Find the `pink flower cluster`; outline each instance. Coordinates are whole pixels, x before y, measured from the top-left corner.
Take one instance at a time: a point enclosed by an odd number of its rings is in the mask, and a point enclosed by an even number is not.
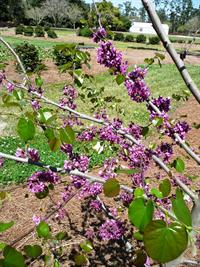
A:
[[[125,231],[125,230],[123,226],[122,222],[113,219],[109,219],[111,220],[108,220],[100,226],[99,231],[99,235],[101,239],[105,241],[114,240],[119,240],[123,235]]]
[[[29,176],[28,183],[28,187],[31,192],[35,193],[39,193],[44,191],[48,183],[52,184],[56,184],[58,183],[60,179],[58,175],[55,173],[51,171],[37,171],[39,172],[35,172],[30,178]]]
[[[26,153],[23,149],[19,148],[17,148],[15,155],[18,157],[25,158],[27,157],[31,159],[32,161],[37,162],[40,160],[40,156],[38,150],[37,150],[33,148],[28,148]]]
[[[76,104],[74,102],[75,100],[78,96],[76,89],[70,85],[66,86],[65,86],[63,90],[63,94],[65,97],[60,99],[60,105],[63,107],[67,106],[72,109],[76,109]]]

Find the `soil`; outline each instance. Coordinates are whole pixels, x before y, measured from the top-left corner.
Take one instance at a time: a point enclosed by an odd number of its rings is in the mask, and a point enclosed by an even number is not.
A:
[[[45,64],[46,68],[46,69],[41,72],[41,75],[43,79],[45,84],[56,83],[62,82],[70,78],[68,74],[64,73],[60,73],[55,64],[51,59],[48,59],[43,62]],[[150,58],[155,56],[156,51],[149,50],[133,49],[127,48],[129,49],[124,49],[123,52],[124,61],[128,61],[129,66],[135,66],[133,65],[143,64],[145,58]],[[101,65],[96,63],[96,49],[88,49],[87,51],[90,53],[91,57],[91,63],[92,69],[88,69],[85,65],[84,69],[88,74],[92,74],[92,75],[100,73],[105,72],[105,67],[101,66]],[[9,74],[10,79],[20,81],[22,78],[22,76],[16,73],[15,63],[14,63],[13,60],[9,61],[5,69],[7,74],[8,72]],[[199,65],[199,57],[195,56],[190,56],[189,54],[186,58],[185,63],[188,64]],[[165,58],[162,63],[164,64],[168,64],[172,63],[172,61],[170,57],[167,53],[162,52],[165,56]],[[35,75],[31,75],[31,80],[34,81],[36,76],[36,73]]]
[[[14,188],[2,188],[10,192],[9,196],[3,201],[1,209],[1,221],[15,221],[15,225],[3,234],[0,234],[0,241],[10,243],[21,236],[34,226],[32,219],[33,215],[41,216],[42,217],[52,211],[55,207],[54,203],[59,202],[59,194],[63,189],[63,185],[58,186],[51,199],[48,197],[42,200],[37,199],[34,195],[28,192],[26,185]],[[105,215],[99,215],[96,220],[92,212],[84,212],[87,206],[82,206],[79,199],[75,197],[65,207],[67,215],[61,224],[52,219],[48,221],[52,227],[52,232],[56,233],[60,231],[66,231],[68,235],[68,240],[63,242],[65,249],[66,255],[63,259],[62,267],[74,266],[73,260],[74,254],[77,251],[78,245],[82,240],[85,240],[84,233],[90,223],[97,225],[103,220],[105,220]],[[131,260],[132,254],[128,253],[123,249],[124,243],[111,243],[107,246],[104,242],[98,243],[94,243],[96,254],[91,253],[89,266],[93,267],[98,266],[134,266]],[[190,125],[199,124],[200,112],[198,103],[192,97],[171,115],[175,118],[183,117]],[[48,71],[41,72],[45,83],[50,83],[61,82],[66,78],[66,74],[60,74],[56,69],[52,61],[48,60],[44,62],[48,66]],[[131,65],[143,63],[144,58],[154,56],[154,51],[134,50],[128,49],[124,51],[125,57]],[[192,128],[186,139],[198,154],[200,154],[199,137],[199,129]],[[190,158],[186,157],[186,174],[194,176],[200,176],[200,171],[199,166]],[[34,232],[15,244],[16,248],[20,248],[27,244],[34,244],[36,237]],[[92,63],[93,67],[91,73],[96,74],[106,70],[95,63],[95,50],[91,50]],[[21,78],[15,71],[12,61],[7,67],[6,72],[11,74],[11,79],[16,80]],[[198,59],[192,56],[188,56],[186,62],[190,64],[199,64]],[[180,148],[176,146],[175,153],[175,157],[178,155],[182,157],[186,156],[184,151]],[[158,168],[153,164],[148,176],[154,178]],[[122,183],[130,185],[130,180],[122,174],[119,178]],[[101,196],[108,207],[115,207],[114,202]],[[27,266],[43,266],[41,262],[37,263],[34,262]],[[195,188],[199,188],[199,179],[195,179]],[[167,55],[164,63],[171,63],[171,60]],[[126,213],[121,212],[118,216],[126,217]],[[163,172],[159,171],[161,175],[165,176]],[[92,173],[97,174],[99,169]],[[191,253],[189,252],[188,257],[191,258]],[[198,251],[197,256],[200,255],[200,251]],[[65,179],[69,181],[69,176]],[[185,115],[193,114],[189,116]],[[61,245],[60,243],[55,245]]]

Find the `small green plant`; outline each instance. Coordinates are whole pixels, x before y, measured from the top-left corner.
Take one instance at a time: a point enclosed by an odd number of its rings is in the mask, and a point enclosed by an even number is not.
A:
[[[80,29],[79,28],[78,34],[79,36],[88,37],[92,37],[92,35],[93,35],[91,30],[89,28],[85,27]]]
[[[33,36],[34,32],[34,28],[32,26],[28,26],[24,28],[24,35],[27,36]]]
[[[44,37],[45,35],[45,34],[44,30],[42,26],[39,25],[35,27],[35,36],[38,37]]]
[[[124,37],[125,38],[123,33],[115,33],[114,36],[114,40],[117,41],[124,41]]]
[[[160,43],[160,38],[157,36],[152,36],[154,37],[149,37],[149,44],[155,45]]]
[[[138,35],[137,34],[136,41],[138,43],[146,43],[146,36],[142,34]]]
[[[56,32],[51,29],[50,28],[47,32],[47,34],[49,38],[54,38],[52,39],[58,38],[57,34],[55,33]]]
[[[128,42],[134,42],[135,39],[133,35],[130,34],[125,36],[125,41]]]
[[[15,29],[15,33],[16,35],[19,34],[23,34],[24,32],[24,26],[22,25],[18,25]]]
[[[73,68],[77,69],[81,68],[81,65],[89,60],[89,54],[83,52],[77,49],[76,44],[60,44],[62,45],[57,45],[55,46],[53,51],[54,59],[56,63],[57,67],[58,65],[62,71],[67,70],[73,69]]]
[[[41,67],[41,61],[39,58],[39,52],[36,47],[32,44],[26,43],[26,42],[21,44],[17,46],[16,46],[15,50],[17,54],[18,54],[25,67],[28,72],[30,72],[34,71],[39,68],[40,65]]]

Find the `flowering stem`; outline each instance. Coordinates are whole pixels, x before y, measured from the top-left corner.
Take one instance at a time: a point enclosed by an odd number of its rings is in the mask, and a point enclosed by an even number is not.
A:
[[[1,157],[13,160],[20,162],[39,166],[44,168],[49,169],[54,172],[60,172],[65,173],[67,172],[63,169],[54,167],[38,162],[34,162],[28,159],[29,158],[24,158],[18,157],[3,153],[0,152],[0,157]],[[85,178],[91,182],[89,183],[93,183],[95,182],[103,184],[107,181],[103,179],[100,177],[94,176],[87,173],[80,172],[79,170],[73,170],[67,173],[70,175],[73,175]],[[165,213],[169,215],[169,217],[173,219],[173,220],[177,220],[177,218],[169,211],[162,207],[156,203],[155,204],[157,208],[158,208]],[[120,188],[130,193],[133,193],[134,191],[131,187],[124,185],[120,184]],[[189,188],[186,188],[188,195],[192,195],[193,194],[192,191],[191,193]],[[183,183],[183,188],[187,187],[184,184]],[[182,186],[182,182],[180,180],[180,182]],[[194,196],[190,198],[197,197],[195,196]],[[148,197],[144,197],[147,199],[148,199]]]
[[[152,22],[152,24],[163,44],[169,54],[177,67],[186,85],[200,105],[200,92],[197,86],[192,79],[188,72],[184,63],[180,58],[178,54],[173,46],[170,41],[162,26],[161,22],[150,0],[142,0],[143,5],[147,12]]]
[[[175,139],[178,143],[192,158],[200,165],[200,157],[193,152],[192,150],[180,136],[179,134],[175,133],[174,134]],[[152,101],[148,101],[147,104],[148,105],[159,115],[161,115],[162,114],[156,105],[153,104]]]

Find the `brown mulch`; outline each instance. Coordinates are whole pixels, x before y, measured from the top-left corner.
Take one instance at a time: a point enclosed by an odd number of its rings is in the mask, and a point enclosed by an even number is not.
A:
[[[31,228],[34,224],[32,220],[33,215],[42,216],[52,210],[55,206],[49,198],[42,200],[38,200],[33,194],[29,193],[26,187],[24,188],[18,188],[12,191],[10,197],[2,203],[1,212],[1,221],[8,221],[15,220],[15,225],[5,233],[0,235],[0,240],[9,243],[22,235]],[[52,225],[54,233],[63,230],[67,231],[69,238],[67,242],[67,250],[70,256],[78,241],[80,243],[84,238],[84,231],[87,224],[87,219],[85,216],[81,206],[80,200],[75,197],[66,205],[67,217],[62,224],[56,223],[52,219],[48,221]],[[187,103],[186,101],[180,108],[179,107],[173,115],[177,118],[187,114],[194,114],[191,116],[183,118],[192,125],[194,123],[199,123],[200,113],[199,106],[192,96]],[[195,150],[199,152],[199,130],[193,128],[188,135],[187,140]],[[189,175],[199,176],[200,172],[199,168],[195,162],[189,158],[186,158],[186,173]],[[22,247],[26,244],[33,244],[36,238],[34,233],[33,233],[18,243],[16,247]],[[55,202],[57,203],[59,194],[62,191],[63,187],[58,187],[57,191],[52,196]],[[118,177],[123,184],[130,184],[130,182],[125,175]],[[180,155],[183,159],[185,156],[185,152],[176,146],[176,154]],[[157,171],[157,167],[152,166],[149,176],[154,178]],[[74,266],[69,256],[66,260],[63,266]],[[114,202],[104,198],[106,204],[110,207],[114,207]],[[99,260],[96,259],[93,265],[89,266],[108,266],[100,262],[96,265]],[[197,178],[196,187],[199,186],[199,180]],[[99,171],[96,169],[95,174]],[[43,266],[41,265],[32,265],[35,266]],[[91,223],[91,218],[88,219]],[[128,266],[122,264],[121,266]]]
[[[3,234],[0,234],[0,241],[9,243],[22,235],[31,228],[34,224],[32,220],[33,215],[43,216],[54,208],[54,205],[49,198],[43,200],[39,200],[25,188],[20,187],[12,191],[9,198],[2,203],[1,212],[1,217],[0,221],[9,221],[13,220],[16,222],[14,226]],[[49,222],[52,226],[54,233],[63,230],[67,231],[69,237],[67,250],[69,257],[67,258],[62,266],[74,266],[70,258],[72,251],[76,248],[76,244],[84,239],[84,232],[88,222],[90,222],[95,219],[89,215],[89,219],[86,218],[83,211],[84,207],[81,207],[80,199],[74,198],[66,205],[67,217],[61,224],[57,223],[51,219]],[[190,125],[199,124],[200,112],[199,106],[193,97],[192,97],[180,107],[172,114],[174,118],[184,117],[183,119],[187,121]],[[48,69],[41,73],[45,83],[63,82],[63,80],[69,78],[64,74],[60,74],[55,67],[54,63],[50,60],[46,60],[45,63]],[[130,65],[143,63],[144,58],[155,56],[153,51],[136,50],[128,49],[124,51],[126,60],[127,59]],[[175,153],[175,158],[177,154],[182,158],[186,158],[186,175],[200,176],[199,166],[192,160],[186,156],[185,152],[180,148],[176,146]],[[186,139],[195,150],[200,154],[199,135],[199,129],[192,128]],[[103,257],[101,254],[104,248],[103,244],[97,244],[99,256],[99,258],[94,260],[91,266],[111,266],[105,264]],[[105,69],[97,64],[96,65],[95,50],[91,50],[92,65],[93,67],[90,73],[93,74],[99,73],[105,71]],[[35,242],[36,238],[34,233],[33,233],[18,243],[16,247],[22,247],[26,244],[32,244]],[[21,77],[16,73],[12,62],[11,61],[6,70],[7,73],[11,74],[10,79],[17,80]],[[199,64],[198,59],[192,56],[187,56],[187,63],[194,64]],[[61,185],[52,196],[55,202],[57,202],[59,198],[59,194],[63,188]],[[158,168],[153,165],[147,176],[154,178]],[[130,184],[130,181],[123,175],[118,178],[125,184]],[[107,205],[111,207],[115,206],[113,201],[104,198]],[[171,60],[167,55],[164,63],[171,63]],[[118,266],[132,266],[130,265],[123,264],[123,257],[121,265],[118,262]],[[199,188],[199,178],[195,182],[195,186]],[[38,265],[30,265],[39,267],[41,263]],[[164,177],[164,172],[160,172]],[[94,174],[98,172],[97,169]],[[149,143],[151,140],[147,140]],[[119,216],[125,216],[124,214]],[[108,251],[103,252],[108,253]]]

